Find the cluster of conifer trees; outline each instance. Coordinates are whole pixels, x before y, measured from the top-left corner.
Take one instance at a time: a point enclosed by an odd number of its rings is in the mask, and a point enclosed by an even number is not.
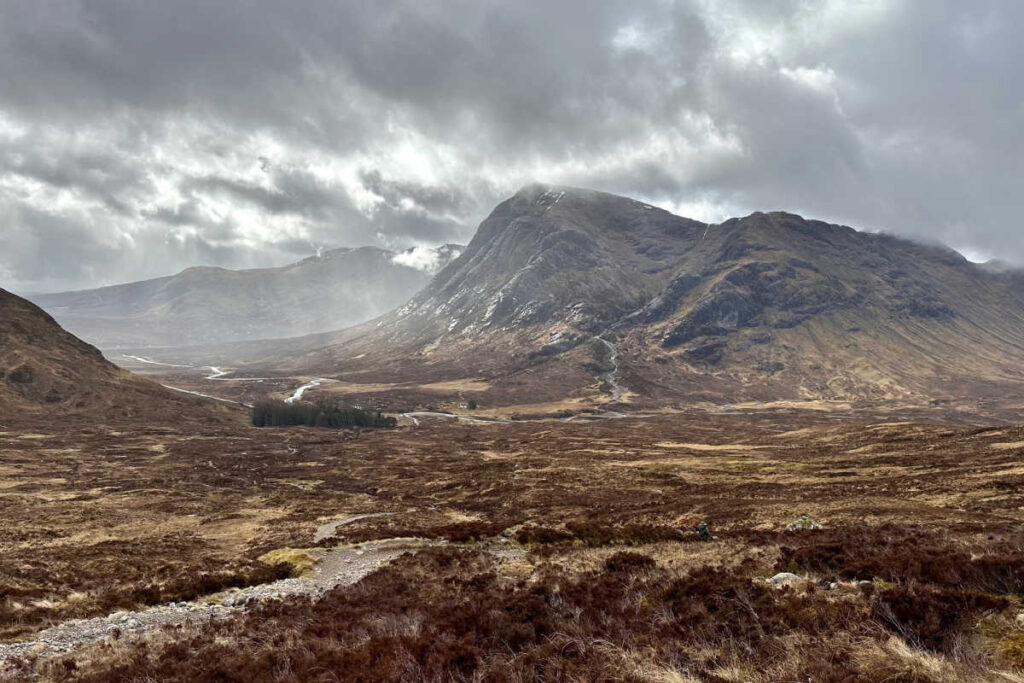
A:
[[[349,428],[353,427],[386,428],[397,426],[397,419],[378,412],[355,408],[346,408],[322,402],[318,403],[295,402],[290,404],[283,401],[273,400],[264,400],[254,405],[252,411],[252,424],[258,427],[281,426],[296,426],[300,425],[329,428]]]

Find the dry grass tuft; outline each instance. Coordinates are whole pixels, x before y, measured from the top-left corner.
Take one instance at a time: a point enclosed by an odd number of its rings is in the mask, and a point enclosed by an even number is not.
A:
[[[287,565],[291,568],[290,573],[292,577],[299,577],[309,575],[313,570],[323,552],[315,549],[304,549],[282,548],[270,551],[260,556],[259,561],[269,566],[282,565]]]

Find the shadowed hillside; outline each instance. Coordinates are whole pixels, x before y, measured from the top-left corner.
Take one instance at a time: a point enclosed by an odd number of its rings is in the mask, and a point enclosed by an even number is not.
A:
[[[5,424],[36,418],[61,419],[74,415],[88,415],[102,421],[121,418],[145,418],[163,423],[194,419],[211,420],[220,419],[226,415],[226,408],[173,392],[118,367],[107,361],[97,349],[62,329],[50,316],[33,304],[0,288],[0,406]]]

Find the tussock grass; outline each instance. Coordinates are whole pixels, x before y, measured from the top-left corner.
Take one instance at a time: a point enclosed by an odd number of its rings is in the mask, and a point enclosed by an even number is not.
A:
[[[311,574],[323,552],[316,549],[279,548],[266,553],[259,557],[259,561],[269,566],[286,565],[290,567],[290,573],[292,577],[301,577]]]

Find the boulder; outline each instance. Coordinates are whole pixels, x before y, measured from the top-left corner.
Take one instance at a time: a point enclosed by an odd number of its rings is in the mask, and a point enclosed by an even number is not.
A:
[[[767,583],[776,586],[783,586],[802,581],[801,577],[795,574],[788,572],[782,572],[766,580]]]

